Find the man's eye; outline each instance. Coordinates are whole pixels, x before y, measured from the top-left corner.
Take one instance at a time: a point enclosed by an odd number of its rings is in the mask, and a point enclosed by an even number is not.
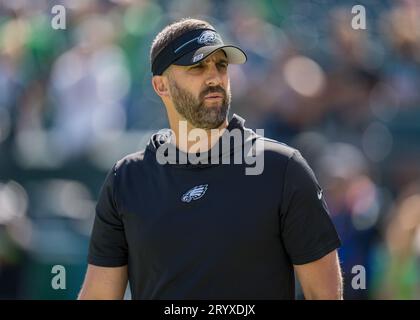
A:
[[[196,65],[191,68],[192,69],[197,69],[202,68],[202,65]]]
[[[221,63],[220,62],[219,67],[224,69],[225,67],[226,69],[228,65],[225,63]]]

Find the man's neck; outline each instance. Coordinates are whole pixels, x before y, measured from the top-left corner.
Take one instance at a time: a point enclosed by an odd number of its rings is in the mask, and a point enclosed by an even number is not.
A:
[[[171,129],[174,133],[173,141],[176,145],[178,149],[184,152],[188,153],[205,152],[211,149],[217,142],[226,129],[228,125],[228,120],[226,119],[218,128],[212,129],[207,129],[197,128],[193,126],[185,120],[179,119],[170,122]]]

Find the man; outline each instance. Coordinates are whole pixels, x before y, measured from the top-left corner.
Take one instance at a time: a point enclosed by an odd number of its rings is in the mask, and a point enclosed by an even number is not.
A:
[[[330,219],[321,189],[312,171],[297,150],[273,140],[263,138],[244,126],[244,120],[235,114],[229,122],[228,115],[231,99],[228,63],[240,64],[246,62],[246,55],[237,47],[223,44],[220,36],[211,25],[202,20],[185,19],[165,27],[156,37],[151,48],[152,79],[153,87],[165,105],[172,131],[161,131],[153,135],[145,150],[127,156],[116,163],[106,178],[97,206],[89,253],[87,273],[79,299],[122,299],[129,279],[133,299],[295,299],[294,276],[296,272],[306,299],[342,299],[341,274],[336,250],[341,242]],[[247,147],[265,161],[263,171],[247,175],[243,169],[248,165],[243,162],[225,164],[227,159],[231,160]],[[228,139],[228,148],[223,148],[226,135],[236,130],[241,133],[242,141]],[[183,128],[188,134],[199,128],[198,141],[185,139]],[[262,151],[254,146],[255,141],[264,142]],[[176,153],[174,158],[169,155],[172,151]]]

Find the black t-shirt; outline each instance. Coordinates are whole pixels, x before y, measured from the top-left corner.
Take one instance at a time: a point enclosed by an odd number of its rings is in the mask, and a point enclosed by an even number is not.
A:
[[[154,135],[144,151],[129,155],[117,162],[109,173],[102,188],[96,210],[96,215],[90,243],[88,263],[99,266],[112,267],[128,265],[129,282],[133,299],[295,299],[293,264],[298,265],[315,261],[340,246],[340,240],[330,219],[321,188],[312,170],[297,150],[279,142],[261,137],[244,127],[244,120],[234,114],[227,130],[238,129],[252,137],[244,140],[243,145],[249,142],[263,141],[264,170],[258,175],[246,175],[244,169],[248,164],[206,164],[178,163],[160,164],[156,157],[156,149],[164,144],[174,146],[168,141],[169,134],[160,132]],[[232,156],[240,150],[233,146],[226,155]]]

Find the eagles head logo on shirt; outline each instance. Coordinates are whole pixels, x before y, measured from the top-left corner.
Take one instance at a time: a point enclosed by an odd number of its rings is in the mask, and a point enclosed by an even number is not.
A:
[[[199,185],[194,187],[189,190],[181,197],[181,201],[189,203],[190,202],[193,200],[197,200],[201,198],[205,193],[208,187],[208,184],[202,184],[204,185]]]

